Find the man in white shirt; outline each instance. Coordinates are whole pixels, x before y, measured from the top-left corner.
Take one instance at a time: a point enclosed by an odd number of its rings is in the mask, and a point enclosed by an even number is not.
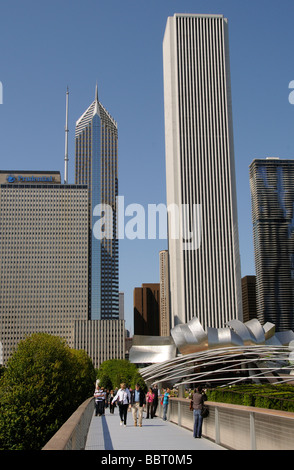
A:
[[[104,408],[105,394],[104,390],[99,387],[99,385],[98,385],[95,390],[94,394],[95,406],[95,416],[104,414]]]

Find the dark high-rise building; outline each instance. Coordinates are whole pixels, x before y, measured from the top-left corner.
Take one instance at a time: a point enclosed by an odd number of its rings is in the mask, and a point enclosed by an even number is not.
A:
[[[243,318],[243,322],[246,322],[254,318],[257,318],[256,303],[256,276],[250,275],[242,278],[242,296]]]
[[[89,192],[90,219],[89,223],[90,229],[89,252],[89,319],[94,320],[119,319],[119,269],[118,240],[116,235],[117,225],[117,218],[116,199],[118,192],[117,147],[118,136],[117,124],[98,99],[97,85],[94,101],[79,119],[76,124],[75,139],[75,179],[77,184],[87,184]],[[103,212],[99,209],[103,204],[111,209],[111,217],[107,214],[108,231],[106,236],[98,238],[94,228],[97,220],[94,216],[102,216]]]
[[[141,335],[160,336],[160,283],[152,283],[150,284],[142,284],[142,287],[134,288],[134,335]]]
[[[265,159],[255,159],[250,166],[250,182],[252,202],[252,214],[255,255],[256,279],[257,317],[261,324],[272,321],[276,326],[276,331],[294,330],[294,215],[293,211],[294,203],[294,160],[281,160],[277,158],[269,158]]]

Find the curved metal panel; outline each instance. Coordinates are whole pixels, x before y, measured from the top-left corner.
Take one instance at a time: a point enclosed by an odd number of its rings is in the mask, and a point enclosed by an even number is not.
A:
[[[222,347],[229,346],[243,346],[243,342],[239,335],[229,328],[219,328],[221,329],[213,328],[208,328],[208,344],[210,348]]]
[[[286,330],[288,331],[284,331],[278,332],[277,331],[276,336],[278,339],[282,344],[283,345],[288,345],[293,339],[294,341],[294,332],[291,330]]]
[[[171,333],[176,344],[181,354],[188,354],[194,352],[198,349],[197,346],[197,340],[193,335],[187,324],[183,325],[178,325],[175,336],[173,336],[173,332],[171,330]]]
[[[162,346],[167,345],[174,345],[174,342],[171,336],[166,337],[160,336],[139,335],[134,335],[133,338],[132,344],[133,346],[144,345],[152,346],[153,345],[157,346],[160,345]]]
[[[265,341],[265,336],[264,331],[260,323],[257,319],[252,319],[247,322],[243,323],[248,329],[250,332],[253,339],[256,344],[263,344]]]
[[[196,338],[199,344],[205,344],[206,341],[207,343],[207,335],[204,330],[198,318],[197,317],[193,317],[187,324],[194,337]]]
[[[265,340],[268,340],[275,335],[275,325],[273,323],[267,322],[263,325],[264,334],[265,336]]]
[[[294,366],[294,340],[293,340],[289,342],[289,347],[290,351],[289,356],[289,360],[291,365]],[[294,376],[294,369],[293,371],[292,370]]]
[[[244,345],[248,345],[253,344],[255,343],[254,339],[251,335],[250,331],[240,320],[234,319],[226,323],[229,327],[233,329],[238,336],[243,340]]]
[[[129,357],[130,362],[140,364],[157,363],[161,363],[175,357],[176,353],[176,349],[175,345],[169,345],[159,346],[161,345],[155,346],[142,345],[140,346],[132,346],[130,350]]]
[[[195,317],[186,324],[176,325],[171,331],[171,335],[179,351],[183,354],[188,354],[202,350],[208,347],[207,335],[201,325],[197,317]]]
[[[271,345],[282,346],[281,340],[280,342],[276,335],[275,335],[271,337],[265,341],[266,345]]]

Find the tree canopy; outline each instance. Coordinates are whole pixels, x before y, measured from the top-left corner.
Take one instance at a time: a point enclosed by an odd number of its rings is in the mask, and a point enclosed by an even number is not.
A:
[[[143,389],[146,387],[145,383],[138,370],[135,364],[131,363],[127,360],[117,359],[111,359],[103,362],[99,368],[97,373],[97,377],[100,381],[100,385],[108,389],[112,389],[119,388],[121,383],[126,383],[130,387],[134,388],[137,383],[139,383]]]
[[[15,352],[9,360],[6,368],[0,380],[0,450],[37,450],[43,447],[44,445],[84,400],[92,396],[95,379],[95,370],[91,361],[85,351],[70,349],[62,338],[43,333],[37,333],[20,342]]]

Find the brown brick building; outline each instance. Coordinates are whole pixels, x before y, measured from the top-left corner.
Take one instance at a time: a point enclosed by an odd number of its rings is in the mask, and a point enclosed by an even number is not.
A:
[[[243,322],[246,322],[254,318],[257,318],[256,297],[256,276],[250,275],[242,278],[241,283],[242,281],[242,296],[243,318]]]
[[[143,335],[160,336],[160,283],[151,283],[149,284],[142,284],[142,287],[138,287],[134,289],[134,335]]]

